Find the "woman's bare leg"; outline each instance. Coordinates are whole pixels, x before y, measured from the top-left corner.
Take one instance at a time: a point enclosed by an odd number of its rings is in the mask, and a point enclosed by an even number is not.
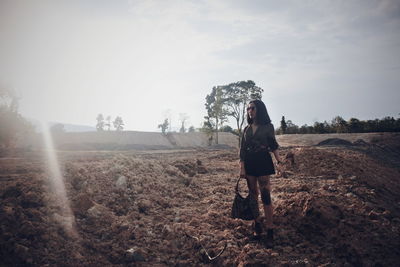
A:
[[[270,177],[268,176],[261,176],[257,178],[259,186],[261,195],[261,197],[265,214],[266,222],[266,226],[269,230],[273,228],[273,209],[271,197],[271,192]]]

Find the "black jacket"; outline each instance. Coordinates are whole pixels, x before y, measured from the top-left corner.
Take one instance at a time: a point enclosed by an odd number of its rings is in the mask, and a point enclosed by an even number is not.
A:
[[[246,153],[256,152],[263,151],[275,151],[279,146],[275,138],[275,131],[273,125],[270,123],[266,125],[258,125],[257,130],[253,133],[251,125],[246,126],[243,132],[241,141],[240,152],[240,160],[243,161],[245,160]]]

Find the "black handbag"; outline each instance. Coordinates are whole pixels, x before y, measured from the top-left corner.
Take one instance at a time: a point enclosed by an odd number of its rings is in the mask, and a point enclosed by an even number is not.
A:
[[[255,198],[250,194],[248,194],[246,198],[242,197],[239,192],[239,183],[241,178],[239,176],[235,189],[235,196],[232,207],[231,216],[233,218],[237,218],[245,220],[252,220],[256,219],[259,215],[259,211],[258,206],[257,199]]]

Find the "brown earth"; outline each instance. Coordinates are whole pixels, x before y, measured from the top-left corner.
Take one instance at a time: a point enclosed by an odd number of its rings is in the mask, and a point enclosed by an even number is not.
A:
[[[283,175],[271,177],[276,230],[274,248],[265,248],[262,244],[249,241],[251,222],[229,218],[238,169],[237,149],[216,150],[198,149],[157,151],[91,152],[58,152],[69,199],[75,216],[74,227],[79,235],[73,236],[62,227],[69,224],[54,200],[58,198],[50,191],[45,162],[39,152],[25,152],[14,157],[0,158],[0,250],[0,265],[10,266],[19,265],[95,266],[126,265],[138,266],[203,265],[210,264],[199,242],[192,237],[197,237],[211,256],[216,255],[227,244],[226,251],[211,264],[229,266],[265,265],[278,266],[396,266],[400,260],[400,135],[385,135],[381,138],[368,139],[350,146],[294,146],[293,136],[289,147],[281,147],[282,158],[290,152],[294,154],[295,164],[285,163]],[[322,140],[313,140],[314,145]]]

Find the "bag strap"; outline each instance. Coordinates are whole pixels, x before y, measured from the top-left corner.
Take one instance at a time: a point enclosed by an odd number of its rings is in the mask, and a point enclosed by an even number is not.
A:
[[[236,184],[235,191],[237,193],[239,193],[239,184],[241,178],[243,178],[239,176],[239,177]]]

